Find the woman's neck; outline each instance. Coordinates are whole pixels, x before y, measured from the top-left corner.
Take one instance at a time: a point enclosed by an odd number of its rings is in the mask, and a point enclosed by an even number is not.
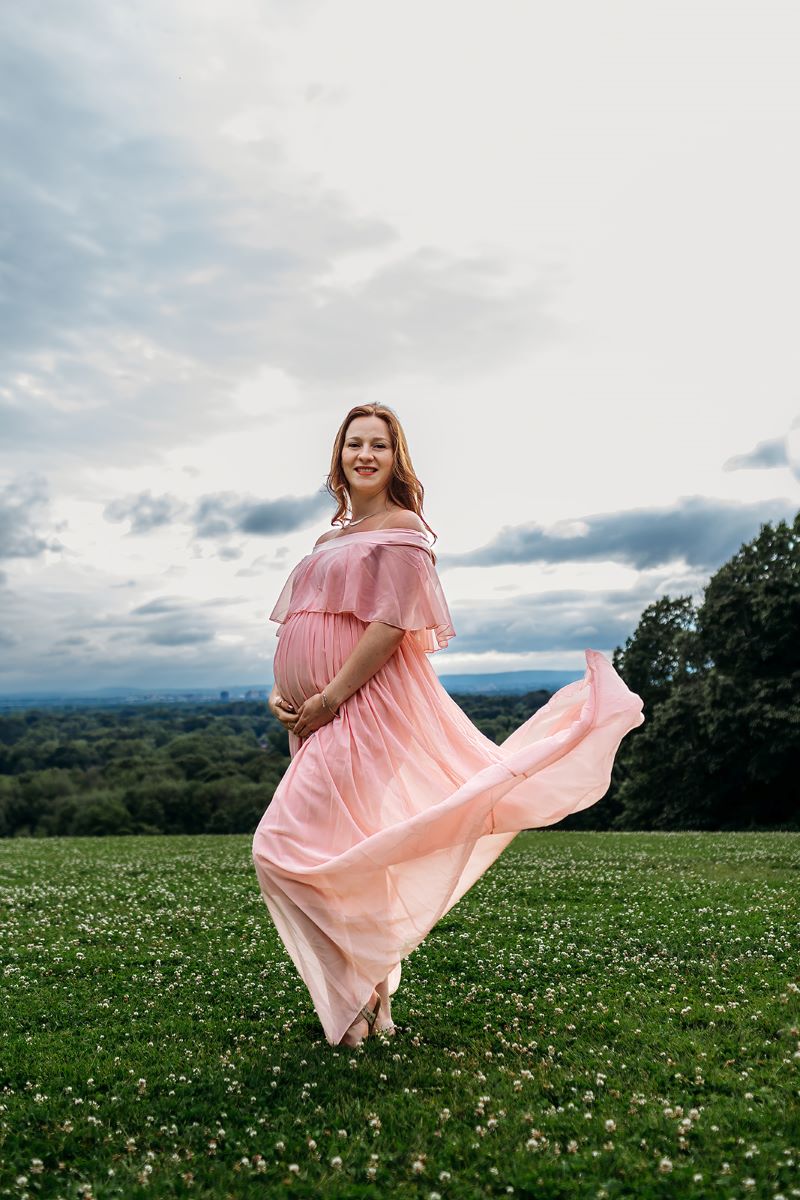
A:
[[[387,504],[387,496],[385,492],[377,501],[373,498],[366,502],[361,502],[357,499],[351,498],[350,502],[351,510],[351,516],[350,523],[366,520],[369,517],[379,515],[390,510]]]

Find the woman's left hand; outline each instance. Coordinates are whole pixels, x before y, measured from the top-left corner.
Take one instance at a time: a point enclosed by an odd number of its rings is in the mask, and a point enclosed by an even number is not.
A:
[[[336,715],[333,711],[324,705],[321,694],[317,693],[309,697],[298,710],[297,719],[293,728],[293,733],[301,739],[332,721]]]

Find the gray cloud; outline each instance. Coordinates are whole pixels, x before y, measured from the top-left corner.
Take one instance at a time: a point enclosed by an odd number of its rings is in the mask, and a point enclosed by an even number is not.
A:
[[[42,535],[37,528],[40,517],[47,508],[49,499],[45,479],[40,476],[30,476],[6,485],[0,492],[0,558],[36,558],[46,550],[59,551],[65,549],[59,541]]]
[[[178,611],[182,611],[187,607],[187,603],[179,598],[161,597],[150,601],[136,607],[131,610],[132,615],[158,615]]]
[[[612,649],[630,635],[638,622],[642,609],[652,598],[652,585],[642,584],[634,588],[591,592],[572,590],[559,590],[541,594],[523,595],[475,608],[456,606],[452,610],[457,637],[451,645],[460,652],[480,653],[492,651],[519,654],[538,651],[573,651],[587,648]]]
[[[247,597],[216,597],[198,601],[193,599],[174,596],[161,596],[131,609],[131,615],[142,616],[161,615],[165,613],[184,612],[196,612],[200,610],[209,608],[213,609],[237,605],[246,602]]]
[[[712,571],[739,549],[741,544],[756,535],[762,523],[793,518],[798,505],[784,498],[743,504],[697,496],[681,498],[671,506],[591,515],[552,529],[534,523],[504,528],[484,547],[465,553],[438,556],[441,567],[484,566],[506,563],[591,561],[610,560],[643,569],[683,559],[690,566]]]
[[[791,466],[785,437],[780,437],[759,442],[754,449],[744,454],[733,456],[725,461],[722,470],[727,471],[732,471],[744,469],[769,469],[777,467]]]
[[[333,512],[333,502],[325,490],[299,498],[289,496],[267,501],[241,497],[235,493],[227,492],[206,495],[198,501],[192,516],[197,536],[201,538],[223,537],[235,533],[269,536],[291,532],[307,526],[321,513]]]
[[[236,148],[248,186],[200,160],[190,141],[146,126],[148,106],[122,106],[113,98],[161,79],[148,57],[146,21],[139,42],[106,4],[82,3],[64,15],[48,10],[46,37],[35,8],[6,6],[0,43],[0,166],[7,233],[2,248],[0,346],[9,369],[0,414],[8,444],[25,453],[85,463],[103,461],[112,445],[115,465],[158,460],[165,448],[236,428],[263,431],[266,417],[231,413],[230,394],[266,364],[282,369],[301,382],[342,389],[410,370],[450,378],[488,371],[560,335],[551,307],[563,283],[557,268],[548,268],[534,286],[511,285],[504,262],[486,255],[461,258],[427,247],[379,267],[362,283],[337,286],[324,282],[336,257],[361,250],[392,250],[399,238],[390,224],[357,216],[340,197],[292,170],[280,146],[266,141]],[[91,92],[95,59],[122,84],[95,99]],[[264,11],[268,25],[281,12],[279,7]]]
[[[129,534],[143,534],[172,523],[181,515],[186,506],[168,493],[154,498],[148,490],[137,495],[117,499],[109,503],[102,512],[105,519],[112,522],[130,520],[131,524]]]
[[[398,261],[381,267],[367,281],[341,289],[318,287],[313,305],[296,295],[275,311],[270,359],[300,379],[328,384],[344,381],[364,383],[391,375],[420,372],[444,378],[473,378],[497,365],[507,366],[511,361],[564,336],[561,325],[549,311],[558,294],[559,275],[556,271],[533,285],[514,289],[504,285],[505,264],[487,255],[458,260],[433,247],[423,247]]]
[[[143,640],[152,644],[162,646],[178,646],[199,644],[212,641],[215,635],[212,631],[204,629],[196,629],[177,627],[165,627],[152,630],[145,636]]]
[[[194,535],[201,539],[222,539],[236,534],[262,536],[289,533],[307,526],[321,514],[335,511],[333,503],[325,489],[311,495],[298,497],[288,496],[267,500],[242,496],[231,491],[204,495],[191,506],[168,494],[154,497],[148,491],[115,499],[106,506],[103,515],[109,521],[131,520],[130,533],[146,533],[176,522],[186,523],[194,526]],[[238,559],[243,554],[240,547],[223,545],[218,552],[222,559]]]

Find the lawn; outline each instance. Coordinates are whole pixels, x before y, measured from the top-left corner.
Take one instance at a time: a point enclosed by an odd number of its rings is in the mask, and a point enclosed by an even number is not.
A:
[[[253,1196],[398,1197],[786,1197],[800,1196],[800,833],[578,833],[552,829],[522,834],[407,960],[393,1006],[399,1035],[351,1049],[328,1046],[305,989],[278,939],[257,887],[249,835],[0,840],[0,949],[3,975],[0,1039],[0,1194],[21,1197]]]

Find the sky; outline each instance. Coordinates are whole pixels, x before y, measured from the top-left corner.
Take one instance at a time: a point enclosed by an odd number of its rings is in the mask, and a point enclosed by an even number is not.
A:
[[[0,34],[0,691],[264,685],[270,681],[277,626],[268,617],[289,571],[329,526],[334,507],[324,491],[334,435],[350,406],[378,400],[396,410],[408,439],[457,636],[430,661],[441,674],[584,667],[586,647],[610,655],[632,634],[645,607],[664,595],[701,597],[709,576],[765,523],[792,518],[800,506],[800,6],[787,2],[617,2],[309,0],[138,0],[129,4],[29,2],[2,8]]]

